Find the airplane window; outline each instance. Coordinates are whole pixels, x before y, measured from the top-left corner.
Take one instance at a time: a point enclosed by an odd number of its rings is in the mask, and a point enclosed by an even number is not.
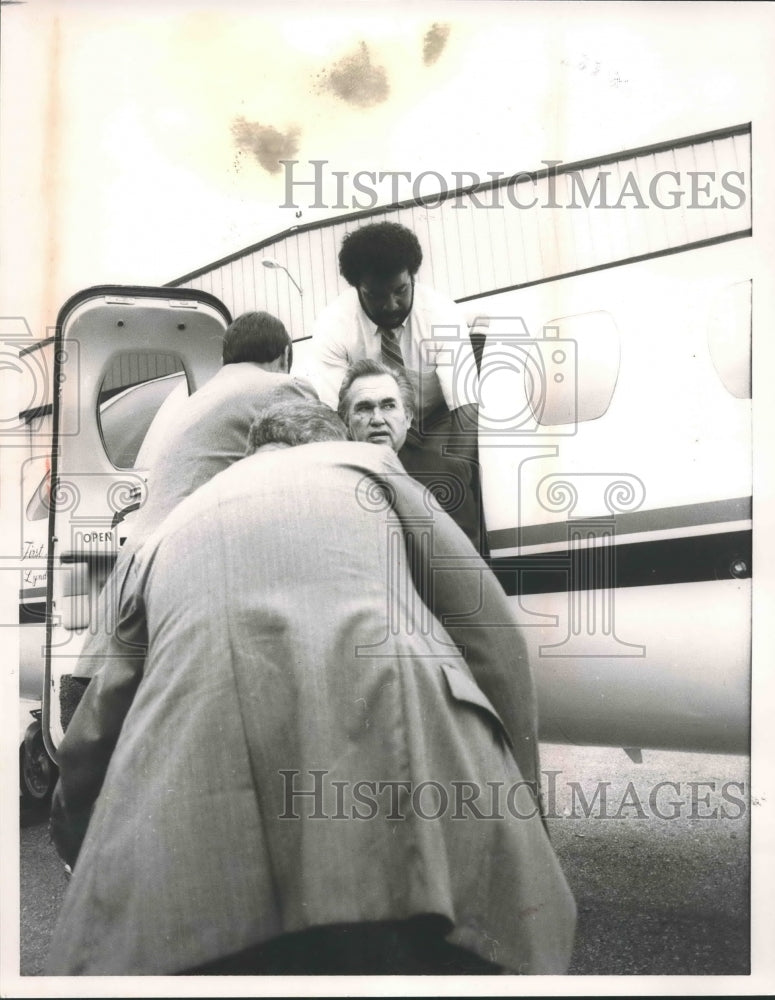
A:
[[[748,280],[726,286],[711,304],[708,325],[708,345],[712,362],[717,373],[728,392],[740,399],[750,399],[752,394],[751,379],[752,280]]]
[[[610,404],[619,374],[620,356],[619,332],[612,315],[604,310],[552,319],[544,325],[544,336],[534,343],[535,363],[532,369],[526,391],[535,420],[542,425],[564,425],[594,420],[604,415]]]
[[[155,417],[170,398],[188,394],[188,383],[182,360],[176,355],[154,352],[126,352],[114,358],[103,379],[98,398],[98,416],[100,429],[106,452],[112,464],[119,469],[134,468],[142,446]]]

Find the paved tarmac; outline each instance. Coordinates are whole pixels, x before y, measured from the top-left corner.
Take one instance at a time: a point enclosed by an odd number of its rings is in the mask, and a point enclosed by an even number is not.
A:
[[[545,797],[552,839],[576,898],[580,916],[570,974],[578,975],[745,975],[749,969],[749,763],[746,757],[643,751],[643,764],[634,764],[621,749],[542,746]],[[62,867],[48,841],[45,818],[28,813],[21,818],[21,928],[20,969],[23,976],[42,975],[49,941],[66,885]]]
[[[542,761],[545,784],[556,783],[556,805],[549,823],[552,839],[576,898],[579,915],[571,975],[745,975],[750,971],[749,840],[749,797],[748,758],[644,751],[642,764],[633,764],[622,750],[545,746]],[[599,783],[608,783],[605,805],[601,805],[602,784],[594,806],[593,801]]]

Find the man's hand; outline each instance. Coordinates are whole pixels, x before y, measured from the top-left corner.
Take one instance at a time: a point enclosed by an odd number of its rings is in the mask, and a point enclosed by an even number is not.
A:
[[[49,837],[56,849],[59,856],[70,870],[74,867],[90,820],[91,809],[86,810],[76,816],[68,815],[60,782],[55,789],[52,799],[51,811],[48,828]]]

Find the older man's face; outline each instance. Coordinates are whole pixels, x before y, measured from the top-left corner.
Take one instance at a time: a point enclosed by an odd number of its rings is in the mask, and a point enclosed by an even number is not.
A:
[[[396,453],[403,446],[411,419],[404,406],[398,384],[392,376],[386,374],[364,376],[354,381],[349,391],[348,426],[353,440],[389,445]]]

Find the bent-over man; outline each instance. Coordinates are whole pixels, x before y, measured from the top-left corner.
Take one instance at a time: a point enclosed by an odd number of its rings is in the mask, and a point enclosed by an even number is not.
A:
[[[60,779],[54,801],[55,830],[63,857],[76,864],[52,942],[49,974],[274,973],[379,974],[499,972],[560,973],[567,969],[574,932],[575,906],[539,815],[535,692],[522,638],[499,585],[445,513],[428,509],[424,489],[409,477],[391,450],[347,440],[272,450],[266,447],[225,470],[180,504],[134,556],[120,614],[128,639],[149,645],[144,668],[134,660],[95,675],[60,746]],[[83,846],[77,822],[92,810]]]

